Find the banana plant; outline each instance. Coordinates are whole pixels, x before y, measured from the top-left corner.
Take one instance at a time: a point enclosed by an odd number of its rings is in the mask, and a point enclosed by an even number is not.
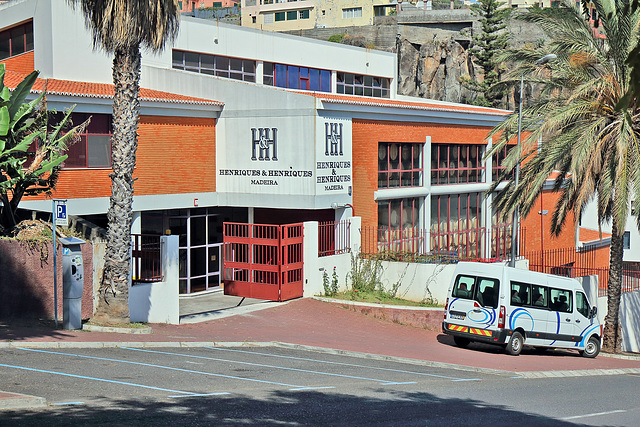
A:
[[[74,106],[68,109],[58,123],[52,123],[49,116],[56,111],[49,112],[46,107],[46,89],[32,100],[28,100],[40,72],[35,71],[27,76],[12,90],[4,85],[5,65],[0,63],[0,203],[0,231],[9,232],[17,223],[17,213],[18,206],[23,197],[45,193],[50,194],[55,187],[62,165],[68,156],[64,153],[71,145],[79,140],[79,134],[87,127],[88,121],[73,127],[70,119]]]

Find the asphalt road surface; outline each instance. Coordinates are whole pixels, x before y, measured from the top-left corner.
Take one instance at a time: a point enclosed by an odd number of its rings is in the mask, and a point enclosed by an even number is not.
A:
[[[44,397],[50,405],[38,409],[0,412],[0,426],[15,425],[143,425],[166,426],[189,425],[252,425],[275,426],[320,425],[450,426],[465,425],[596,425],[635,426],[640,423],[640,375],[583,376],[534,379],[503,372],[461,370],[396,360],[383,360],[346,355],[271,347],[133,349],[124,347],[107,349],[0,349],[0,390]]]

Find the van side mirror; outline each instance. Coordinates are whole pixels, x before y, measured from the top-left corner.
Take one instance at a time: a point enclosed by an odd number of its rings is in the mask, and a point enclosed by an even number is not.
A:
[[[596,316],[597,312],[597,306],[593,306],[590,313],[590,318],[594,318]]]

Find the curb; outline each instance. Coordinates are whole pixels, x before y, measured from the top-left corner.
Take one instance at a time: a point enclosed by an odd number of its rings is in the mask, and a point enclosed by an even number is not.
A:
[[[115,327],[100,326],[96,325],[84,324],[82,326],[82,330],[92,332],[90,331],[101,332],[113,333],[136,334],[152,334],[152,327],[135,328]]]
[[[42,407],[47,405],[45,398],[17,393],[13,393],[0,391],[0,411],[7,410],[28,409]]]

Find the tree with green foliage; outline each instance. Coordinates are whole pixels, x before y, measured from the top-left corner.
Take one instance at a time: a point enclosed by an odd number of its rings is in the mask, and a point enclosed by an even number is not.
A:
[[[128,288],[131,259],[130,254],[134,173],[137,145],[137,133],[139,118],[139,85],[141,61],[141,46],[155,52],[162,50],[167,40],[172,40],[177,36],[180,13],[177,0],[152,0],[142,1],[120,0],[67,0],[72,5],[80,8],[85,17],[87,27],[92,31],[94,46],[113,54],[113,78],[114,84],[112,154],[112,192],[108,214],[107,244],[105,258],[105,268],[100,291],[102,297],[97,310],[98,315],[109,321],[129,321]]]
[[[49,113],[44,102],[45,91],[31,101],[26,101],[40,72],[34,71],[22,80],[12,92],[4,85],[5,65],[0,62],[0,200],[3,204],[0,208],[0,231],[8,232],[16,226],[18,221],[17,208],[23,197],[45,193],[50,194],[56,184],[62,164],[67,157],[65,150],[79,139],[77,134],[83,130],[87,123],[82,124],[64,132],[68,126],[72,108],[68,110],[59,123],[49,123]],[[32,146],[33,152],[28,154]]]
[[[495,59],[508,45],[508,31],[506,31],[507,23],[511,10],[507,8],[501,8],[505,3],[494,0],[480,0],[471,6],[471,10],[473,14],[480,17],[482,31],[473,37],[473,44],[470,50],[474,63],[482,69],[483,77],[482,82],[471,80],[468,76],[462,77],[462,84],[467,88],[477,94],[472,103],[476,105],[491,107],[500,107],[507,92],[496,89],[495,84],[501,80],[501,63]]]
[[[640,9],[629,8],[631,0],[594,0],[590,3],[596,10],[606,35],[604,39],[595,36],[583,13],[570,2],[564,3],[560,10],[532,9],[520,18],[535,23],[549,36],[550,42],[540,49],[526,48],[509,51],[500,58],[518,65],[501,84],[510,87],[519,85],[521,76],[542,88],[541,94],[522,110],[522,131],[529,135],[522,144],[511,150],[502,165],[506,168],[500,178],[509,181],[493,201],[495,206],[506,218],[518,207],[524,216],[531,212],[547,178],[554,177],[554,190],[559,196],[552,218],[552,232],[559,234],[568,218],[575,217],[578,222],[588,203],[596,201],[598,220],[601,224],[610,221],[612,229],[608,289],[608,310],[604,327],[603,350],[612,352],[620,350],[620,331],[619,314],[621,291],[623,255],[623,235],[630,212],[640,212],[640,196],[640,127],[640,103],[635,99],[623,108],[616,108],[629,89],[631,72],[627,59],[639,40]],[[486,159],[505,147],[508,137],[517,134],[519,113],[515,112],[493,131],[494,143],[486,155]],[[552,72],[544,75],[534,65],[534,61],[549,53],[557,54],[557,59],[548,64]],[[522,167],[517,187],[511,177],[519,162]]]

